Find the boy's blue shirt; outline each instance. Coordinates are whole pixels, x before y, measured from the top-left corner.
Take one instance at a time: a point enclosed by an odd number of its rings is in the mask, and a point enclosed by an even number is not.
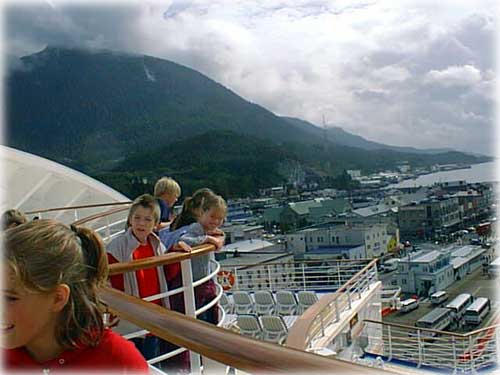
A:
[[[162,222],[168,222],[170,216],[171,210],[170,208],[163,199],[157,198],[157,201],[159,205],[160,209],[160,217],[159,221]]]

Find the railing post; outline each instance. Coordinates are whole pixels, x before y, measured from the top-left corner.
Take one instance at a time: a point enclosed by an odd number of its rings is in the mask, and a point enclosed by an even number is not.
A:
[[[181,268],[183,284],[185,288],[184,295],[185,315],[190,316],[196,318],[196,309],[195,296],[193,284],[193,280],[191,264],[191,260],[189,259],[181,261]],[[200,374],[201,363],[200,359],[200,355],[190,350],[191,374]]]
[[[306,291],[306,286],[305,269],[305,265],[306,264],[302,263],[302,270],[303,286],[303,290]]]
[[[109,216],[106,216],[106,237],[109,239],[111,235],[110,225],[110,221]]]
[[[270,267],[272,266],[268,265],[267,266],[269,282],[269,289],[272,293],[272,276]]]
[[[352,308],[351,303],[351,297],[349,289],[347,292],[348,302],[349,309],[350,309]]]
[[[495,339],[495,348],[497,361],[495,362],[500,363],[500,338],[498,326],[497,328],[496,326],[494,335]]]
[[[469,335],[469,344],[470,362],[470,368],[472,374],[474,371],[474,361],[473,348],[472,339],[472,335]]]
[[[79,217],[78,219],[78,211],[76,208],[74,211],[74,215],[75,221],[78,221]]]
[[[338,284],[337,289],[338,289],[342,286],[341,279],[340,267],[340,263],[338,260],[337,262]]]
[[[239,290],[239,283],[237,269],[235,266],[234,271],[234,281],[235,279],[233,287],[230,289],[235,290]]]
[[[322,336],[324,337],[325,335],[324,322],[323,318],[323,314],[321,312],[319,315],[321,327]]]
[[[453,356],[453,362],[454,372],[458,371],[457,370],[457,360],[456,345],[456,341],[455,336],[452,336],[452,340]]]
[[[418,362],[417,369],[418,367],[419,369],[422,364],[422,349],[421,336],[421,332],[419,328],[417,331],[417,335],[418,353]]]
[[[391,361],[392,359],[392,342],[391,327],[392,326],[388,325],[388,337],[389,349],[389,353],[388,360]],[[382,335],[382,341],[383,339],[383,334]],[[383,332],[383,330],[381,331]]]
[[[339,322],[340,320],[340,316],[338,304],[338,298],[339,297],[335,298],[334,302],[335,308],[336,322]]]

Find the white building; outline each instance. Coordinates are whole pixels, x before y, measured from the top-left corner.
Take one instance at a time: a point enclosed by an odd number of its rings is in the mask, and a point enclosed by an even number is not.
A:
[[[378,257],[386,253],[388,237],[387,234],[387,224],[383,223],[382,224],[364,225],[339,225],[321,228],[307,228],[286,236],[287,242],[287,250],[292,252],[297,255],[320,248],[327,248],[347,246],[349,247],[362,245],[364,248],[363,258],[369,258]]]
[[[398,265],[397,276],[398,284],[401,288],[402,292],[407,293],[413,293],[419,295],[426,296],[440,290],[445,289],[455,281],[453,267],[450,261],[450,253],[433,250],[429,251],[421,250],[402,258]]]

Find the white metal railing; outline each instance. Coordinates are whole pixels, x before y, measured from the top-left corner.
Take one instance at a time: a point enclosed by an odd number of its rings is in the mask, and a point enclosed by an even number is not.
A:
[[[220,265],[215,260],[214,254],[210,252],[209,272],[207,275],[197,280],[193,280],[191,264],[191,259],[181,260],[182,286],[166,292],[143,298],[146,301],[151,301],[163,298],[168,298],[179,293],[183,293],[185,315],[190,316],[194,318],[213,307],[220,309],[218,303],[223,293],[223,289],[217,282],[217,275],[220,270]],[[109,243],[113,238],[125,232],[125,226],[128,211],[116,209],[111,215],[107,215],[89,221],[85,219],[81,220],[82,224],[93,228],[103,239],[104,243]],[[206,304],[196,309],[195,293],[193,289],[209,280],[214,280],[217,289],[217,293],[216,297]],[[169,352],[163,353],[159,356],[152,358],[147,361],[150,365],[166,360],[186,351],[188,349],[180,347]],[[199,354],[190,351],[190,359],[191,373],[200,373],[201,362]],[[140,328],[139,330],[125,333],[123,338],[130,339],[144,336],[150,332]],[[100,226],[95,226],[97,220]],[[221,318],[218,323],[223,323]]]
[[[67,223],[77,221],[108,210],[119,207],[128,207],[131,202],[115,202],[98,204],[94,204],[71,206],[52,208],[29,211],[25,212],[25,215],[31,219],[36,217],[39,219],[55,219]],[[96,225],[101,225],[101,221],[106,222],[112,215],[110,215],[102,220],[95,220],[91,225],[94,230]]]
[[[439,331],[371,320],[364,320],[365,325],[364,332],[368,339],[369,344],[365,351],[374,355],[381,356],[390,361],[394,359],[409,362],[417,365],[417,367],[426,366],[458,372],[475,372],[486,367],[495,366],[498,362],[499,330],[500,326],[494,326],[471,332],[467,334],[456,334],[449,332]]]
[[[279,263],[232,265],[223,265],[218,278],[219,282],[227,292],[242,290],[250,291],[259,290],[268,290],[272,291],[285,290],[295,291],[308,290],[331,292],[337,290],[343,285],[355,274],[365,267],[370,260],[349,260],[328,259],[320,261],[295,261],[289,260]]]
[[[316,316],[313,327],[308,333],[306,340],[309,344],[309,346],[313,345],[313,341],[320,337],[324,337],[327,326],[333,323],[338,323],[343,312],[350,310],[354,301],[362,298],[362,294],[369,289],[371,285],[377,281],[378,277],[376,270],[376,263],[374,262],[356,277],[345,285],[341,292],[320,311]]]
[[[176,294],[183,293],[185,310],[185,315],[189,316],[196,317],[214,306],[220,310],[218,303],[222,295],[223,291],[222,287],[216,283],[217,293],[216,297],[206,304],[196,309],[196,303],[195,299],[194,288],[211,279],[215,280],[216,276],[220,269],[220,265],[213,258],[212,252],[210,263],[211,268],[209,274],[202,278],[195,281],[192,279],[191,260],[187,259],[180,262],[182,275],[183,286],[167,292],[143,298],[146,301],[151,301],[163,298],[167,298]],[[188,349],[182,348],[177,349],[164,353],[147,361],[151,365],[173,357],[186,351]],[[199,371],[201,365],[200,356],[196,353],[190,352],[191,366],[192,373]],[[137,331],[128,333],[122,337],[129,339],[146,335],[150,332],[142,329]],[[222,323],[224,316],[222,316],[218,323]]]
[[[291,331],[287,340],[287,345],[291,346],[298,349],[307,350],[312,348],[315,340],[327,336],[327,329],[332,325],[339,322],[343,313],[353,308],[353,303],[357,300],[362,300],[364,292],[369,291],[371,286],[377,282],[376,260],[365,260],[365,264],[356,264],[356,272],[352,272],[347,282],[334,293],[330,296],[323,299],[314,305],[301,316]],[[359,266],[362,266],[360,270],[357,270]]]

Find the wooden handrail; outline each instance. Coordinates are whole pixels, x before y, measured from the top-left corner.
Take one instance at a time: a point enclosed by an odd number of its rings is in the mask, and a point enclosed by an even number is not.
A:
[[[184,252],[178,252],[168,253],[163,255],[151,257],[125,262],[116,263],[109,265],[109,276],[126,272],[166,265],[176,263],[190,258],[196,256],[215,251],[215,246],[211,244],[205,244],[194,247],[190,253]]]
[[[333,302],[342,295],[342,294],[348,286],[352,285],[355,280],[360,277],[362,273],[366,271],[376,263],[377,259],[374,259],[364,267],[351,278],[333,294],[324,296],[317,302],[306,310],[296,321],[289,332],[288,337],[286,342],[287,346],[302,350],[306,350],[309,343],[307,340],[309,331],[314,323],[316,317],[320,314]]]
[[[91,221],[105,217],[111,215],[115,213],[121,212],[129,210],[129,207],[118,207],[120,208],[115,208],[107,211],[95,214],[79,220],[78,220],[72,223],[77,226],[85,224]]]
[[[100,288],[99,296],[107,304],[113,313],[128,321],[149,331],[159,337],[175,344],[186,348],[218,362],[228,365],[249,373],[282,373],[287,374],[300,372],[318,374],[334,373],[347,374],[380,374],[380,370],[362,366],[345,361],[334,359],[249,338],[161,307],[155,304],[146,302],[117,290],[108,287]],[[384,372],[390,372],[384,368]]]
[[[437,333],[443,335],[453,336],[462,339],[468,338],[469,336],[476,335],[482,332],[487,330],[499,328],[500,324],[497,324],[479,329],[465,333],[461,334],[447,331],[436,330],[432,329],[413,326],[396,323],[379,321],[370,319],[364,319],[363,322],[373,323],[383,325],[388,325],[394,327],[403,328],[413,330],[419,330],[429,332]]]
[[[104,207],[109,206],[131,204],[131,200],[126,202],[117,202],[107,203],[93,204],[74,206],[61,207],[45,209],[28,211],[29,212],[25,212],[25,214],[34,214],[50,212],[57,211],[69,210],[87,208]]]

